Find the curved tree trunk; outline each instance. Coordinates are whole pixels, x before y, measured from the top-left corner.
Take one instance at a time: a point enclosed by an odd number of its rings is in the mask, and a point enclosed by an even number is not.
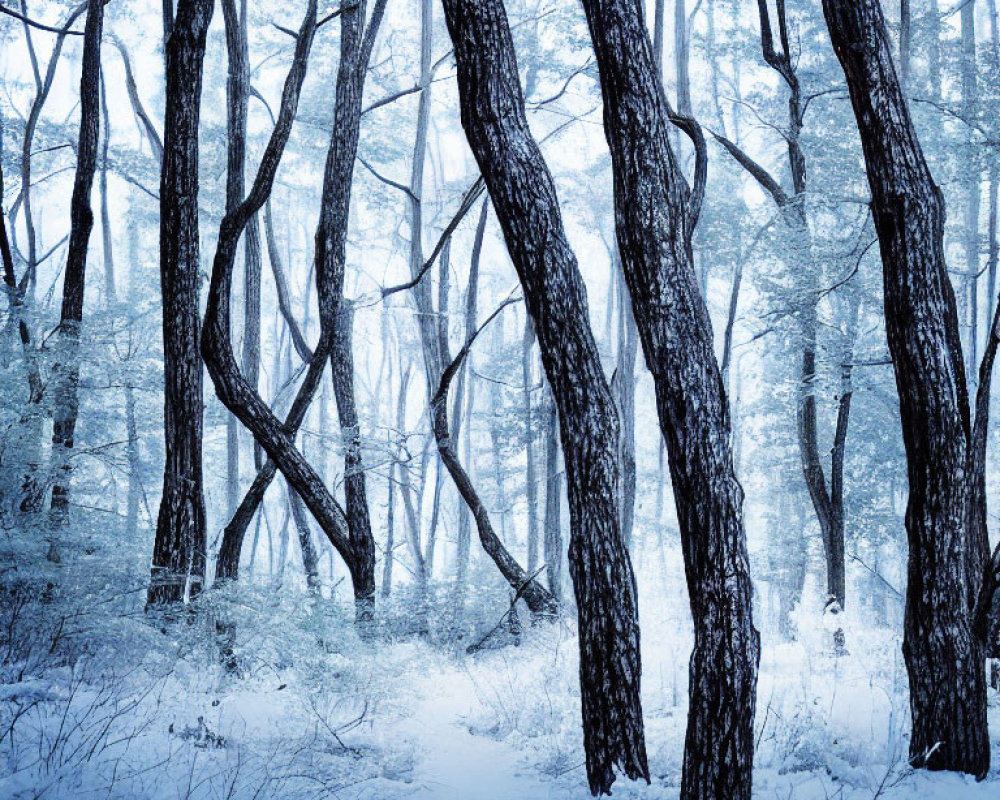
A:
[[[558,603],[552,594],[535,577],[534,573],[525,571],[510,554],[493,529],[486,506],[479,497],[470,478],[461,465],[456,453],[448,422],[448,391],[452,380],[461,367],[479,331],[499,314],[509,303],[505,303],[478,329],[471,334],[460,352],[444,371],[438,388],[431,402],[433,429],[441,458],[475,520],[483,548],[494,562],[517,596],[523,597],[533,614],[553,616],[558,613]]]
[[[872,196],[872,211],[882,251],[887,336],[895,370],[909,479],[909,497],[906,515],[909,555],[903,650],[909,676],[913,731],[910,744],[911,763],[933,769],[951,769],[985,777],[990,761],[983,653],[970,625],[968,549],[972,544],[967,530],[969,411],[955,300],[947,270],[943,245],[945,204],[924,159],[893,64],[885,20],[878,0],[824,0],[823,7],[835,50],[845,73],[860,133]]]
[[[679,120],[694,141],[700,165],[696,164],[694,188],[689,190],[669,141],[670,116],[638,0],[583,0],[601,76],[605,124],[615,178],[616,227],[622,261],[645,357],[654,379],[660,427],[667,446],[696,638],[690,664],[690,698],[681,793],[682,798],[749,800],[751,791],[759,636],[752,623],[752,592],[742,510],[743,491],[734,474],[729,411],[718,366],[707,307],[698,289],[690,241],[697,218],[704,185],[704,143],[695,125]]]
[[[200,272],[198,214],[198,140],[203,66],[207,33],[214,6],[213,0],[179,0],[169,38],[166,42],[166,91],[163,160],[160,187],[160,260],[163,319],[165,416],[165,472],[154,547],[148,602],[152,604],[176,602],[201,590],[207,549],[202,465],[203,399],[200,349],[199,294]]]
[[[573,253],[566,238],[553,181],[527,123],[510,30],[501,0],[468,3],[463,0],[444,0],[445,16],[455,49],[463,127],[486,183],[524,292],[545,368],[559,411],[571,513],[570,565],[576,592],[579,624],[582,713],[588,777],[592,792],[610,792],[616,764],[631,778],[649,778],[641,713],[639,634],[635,580],[621,534],[618,501],[618,419],[588,319],[586,290]]]

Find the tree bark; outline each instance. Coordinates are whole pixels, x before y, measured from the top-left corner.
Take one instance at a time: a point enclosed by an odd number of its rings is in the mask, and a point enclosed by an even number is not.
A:
[[[726,797],[741,800],[750,799],[754,742],[753,724],[760,637],[752,624],[752,591],[742,511],[743,492],[734,472],[729,411],[716,358],[709,314],[697,284],[690,243],[704,188],[704,142],[695,123],[672,116],[655,66],[639,0],[583,0],[600,71],[605,123],[615,181],[616,226],[620,253],[646,361],[654,380],[660,426],[666,443],[682,542],[696,640],[690,663],[690,700],[681,793],[686,800]],[[689,189],[669,141],[670,118],[693,139],[697,157],[694,186]]]
[[[86,17],[80,95],[81,119],[77,149],[77,165],[71,204],[71,227],[66,266],[63,278],[63,293],[59,327],[58,360],[54,367],[52,458],[56,468],[53,480],[51,503],[51,519],[56,526],[67,524],[72,470],[71,456],[79,410],[79,339],[82,324],[88,247],[94,221],[90,198],[97,167],[100,132],[101,65],[100,61],[104,3],[100,0],[90,0]]]
[[[344,449],[344,484],[347,520],[352,549],[358,564],[356,570],[363,580],[371,583],[356,593],[370,605],[375,601],[375,548],[369,515],[359,422],[356,407],[354,386],[353,331],[354,310],[350,301],[341,300],[337,314],[333,351],[331,355],[332,379]],[[373,611],[370,607],[365,612],[369,617]]]
[[[586,292],[575,257],[566,238],[553,181],[527,123],[512,39],[501,0],[473,3],[444,0],[445,16],[455,49],[463,127],[488,188],[510,254],[522,284],[547,375],[559,409],[571,513],[570,563],[576,592],[581,656],[581,696],[589,788],[595,793],[611,791],[616,764],[631,778],[649,777],[641,715],[639,633],[634,574],[621,536],[618,503],[618,420],[588,318]]]
[[[148,601],[150,605],[181,601],[202,589],[206,552],[206,529],[202,466],[202,364],[199,352],[199,320],[198,137],[203,66],[207,32],[214,5],[210,0],[179,0],[172,32],[166,43],[166,92],[163,161],[160,188],[161,221],[160,225],[161,285],[163,302],[165,467],[162,497],[158,517]]]
[[[955,300],[946,266],[943,242],[945,214],[943,197],[928,169],[895,71],[882,10],[877,0],[824,0],[823,7],[834,48],[844,70],[860,133],[872,197],[872,211],[882,252],[887,336],[895,370],[909,480],[909,496],[906,515],[909,555],[903,651],[909,675],[912,724],[910,763],[927,768],[957,770],[985,777],[990,759],[986,712],[986,689],[982,649],[972,631],[969,614],[968,548],[973,544],[967,530],[969,409]]]

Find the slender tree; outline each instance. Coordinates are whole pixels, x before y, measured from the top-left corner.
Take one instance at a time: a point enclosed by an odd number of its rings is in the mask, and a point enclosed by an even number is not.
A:
[[[53,521],[57,524],[67,523],[72,465],[70,458],[79,411],[79,356],[80,330],[82,326],[88,248],[94,221],[91,194],[97,167],[100,132],[101,100],[101,43],[103,30],[104,0],[89,0],[85,29],[80,95],[81,119],[77,150],[77,165],[71,204],[71,230],[64,278],[59,330],[59,360],[54,370],[56,386],[53,409],[53,457],[58,473],[53,482],[51,508]]]
[[[843,493],[843,466],[850,415],[852,393],[840,393],[828,478],[820,452],[818,411],[816,399],[820,288],[821,272],[816,260],[806,206],[808,184],[806,156],[801,143],[805,106],[797,68],[791,47],[785,0],[776,2],[777,47],[767,0],[758,0],[763,60],[782,78],[788,89],[787,161],[792,185],[789,191],[765,168],[737,145],[718,133],[715,138],[773,200],[781,215],[787,242],[787,257],[794,270],[801,295],[792,301],[801,344],[800,376],[796,409],[798,445],[804,480],[818,521],[826,564],[826,609],[839,614],[846,606],[845,531]],[[843,651],[845,640],[843,629],[834,631],[835,648]],[[727,343],[731,337],[731,327],[727,327]]]

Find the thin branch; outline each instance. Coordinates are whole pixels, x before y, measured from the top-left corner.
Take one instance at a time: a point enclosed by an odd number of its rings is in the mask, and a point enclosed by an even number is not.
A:
[[[387,177],[381,174],[362,156],[358,153],[356,157],[359,162],[376,178],[383,183],[404,193],[415,203],[420,203],[420,198],[416,196],[410,188]]]
[[[52,33],[63,35],[83,36],[85,32],[70,30],[70,26],[75,21],[75,17],[62,27],[58,28],[46,25],[33,20],[27,16],[0,4],[0,13],[10,16],[36,29]]]

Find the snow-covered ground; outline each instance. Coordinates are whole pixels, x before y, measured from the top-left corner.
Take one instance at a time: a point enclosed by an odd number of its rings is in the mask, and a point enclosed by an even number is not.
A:
[[[579,730],[576,642],[571,621],[526,629],[520,643],[469,655],[446,637],[382,632],[368,641],[355,634],[346,609],[311,605],[301,594],[283,592],[280,601],[263,593],[239,596],[203,610],[190,621],[154,626],[133,600],[130,613],[107,614],[99,598],[84,598],[89,609],[74,617],[57,603],[31,605],[2,638],[8,650],[0,694],[0,798],[127,798],[134,800],[293,798],[484,800],[571,800],[588,798]],[[857,800],[876,798],[994,798],[1000,796],[1000,768],[981,784],[961,776],[914,772],[905,767],[907,719],[906,683],[898,643],[889,632],[848,628],[849,656],[829,653],[823,625],[800,620],[798,641],[781,643],[765,634],[757,716],[758,742],[754,797]],[[648,602],[643,608],[644,705],[652,784],[618,780],[615,797],[663,800],[678,797],[685,719],[687,621],[668,606]],[[235,622],[241,675],[228,674],[219,664],[213,636],[219,621]],[[990,697],[995,766],[1000,762],[1000,704]]]

